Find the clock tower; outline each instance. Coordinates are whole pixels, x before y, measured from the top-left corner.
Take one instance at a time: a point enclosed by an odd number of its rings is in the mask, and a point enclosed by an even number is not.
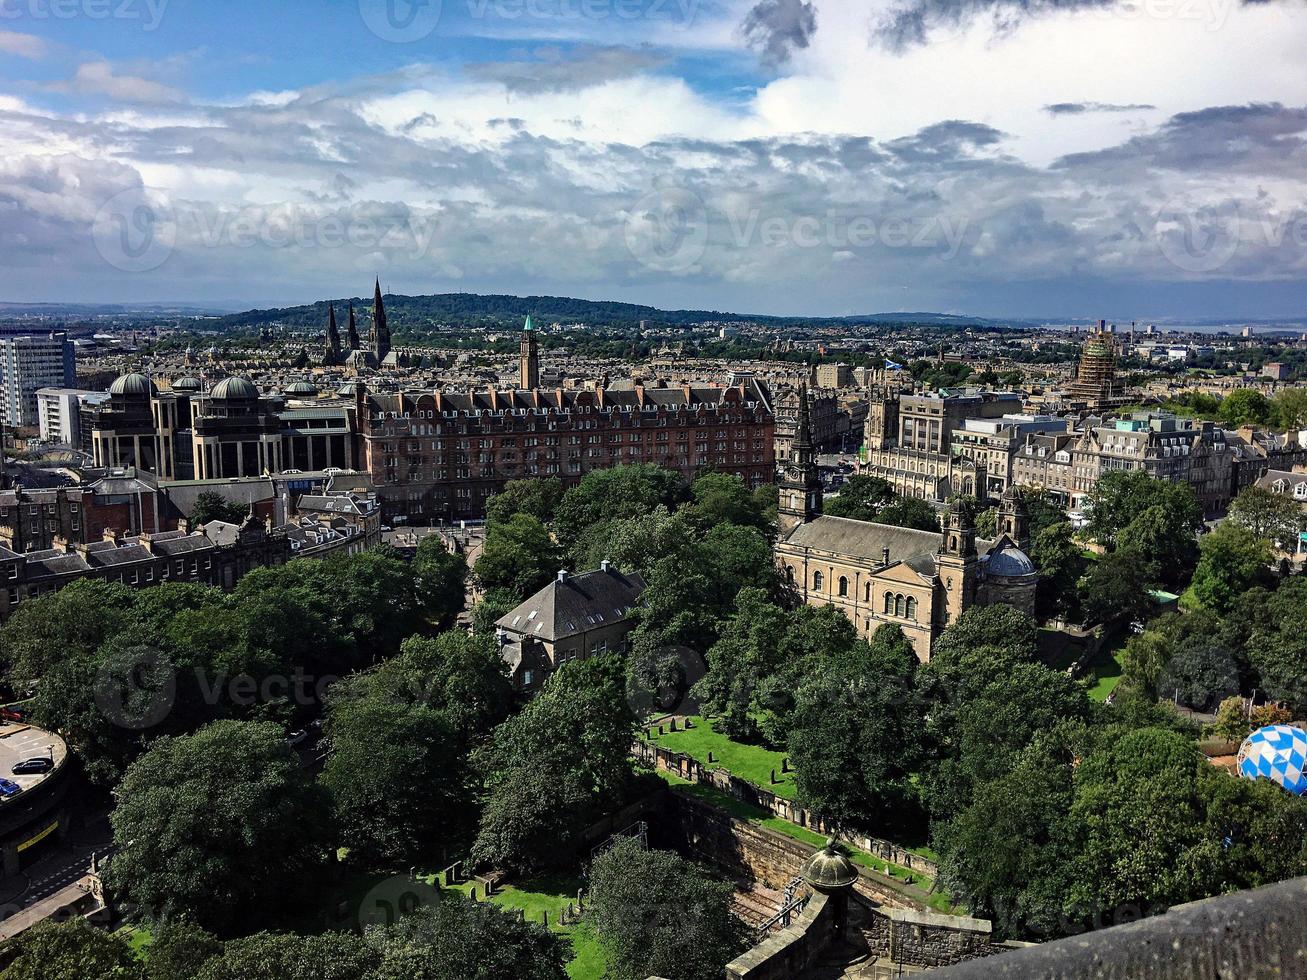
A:
[[[780,538],[785,540],[796,527],[812,520],[822,512],[822,491],[811,434],[807,385],[801,385],[799,392],[798,419],[779,487],[778,523]]]

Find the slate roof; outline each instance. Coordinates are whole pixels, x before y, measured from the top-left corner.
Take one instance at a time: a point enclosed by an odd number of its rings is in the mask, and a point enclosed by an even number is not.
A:
[[[546,643],[562,640],[602,626],[625,620],[638,602],[645,587],[644,579],[637,573],[623,573],[611,567],[607,571],[599,570],[555,580],[500,619],[496,625],[511,633],[529,635]]]
[[[878,564],[883,560],[883,549],[889,548],[891,563],[901,562],[927,578],[934,574],[934,556],[938,552],[942,538],[942,532],[920,530],[826,515],[822,515],[796,527],[786,539],[785,544],[866,560]],[[996,546],[996,541],[976,539],[978,554],[984,555]]]

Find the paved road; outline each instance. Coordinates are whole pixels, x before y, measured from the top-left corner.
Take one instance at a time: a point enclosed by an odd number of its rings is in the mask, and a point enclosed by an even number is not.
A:
[[[6,918],[14,913],[37,903],[74,883],[86,874],[93,853],[103,858],[114,852],[107,814],[100,814],[88,821],[85,826],[75,825],[63,842],[17,875],[0,879],[0,917]]]

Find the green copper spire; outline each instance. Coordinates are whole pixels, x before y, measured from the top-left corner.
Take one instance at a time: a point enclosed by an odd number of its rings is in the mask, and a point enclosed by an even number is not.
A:
[[[534,330],[532,319],[530,315],[527,315],[524,326],[524,330],[529,332]]]

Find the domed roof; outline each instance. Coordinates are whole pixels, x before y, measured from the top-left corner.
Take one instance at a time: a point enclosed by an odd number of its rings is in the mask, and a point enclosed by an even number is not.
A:
[[[1252,779],[1269,779],[1298,796],[1307,794],[1307,775],[1303,772],[1307,764],[1307,732],[1294,726],[1282,725],[1263,726],[1251,733],[1242,745],[1238,754],[1238,771],[1241,776]]]
[[[286,395],[297,396],[316,396],[318,393],[318,387],[307,381],[300,381],[292,384],[287,387],[284,392]]]
[[[829,892],[850,887],[858,878],[858,872],[852,861],[839,849],[832,837],[827,842],[824,848],[811,856],[802,868],[801,875],[806,882],[818,891]]]
[[[337,390],[337,394],[351,396],[355,393],[357,386],[357,381],[348,381],[339,386]]]
[[[210,393],[211,398],[223,400],[256,400],[258,396],[258,391],[250,381],[241,377],[230,377],[217,384]]]
[[[1036,569],[1030,558],[1020,549],[1014,545],[1008,544],[1000,547],[990,554],[986,567],[987,575],[992,576],[1011,578],[1021,577],[1036,574]]]
[[[152,396],[156,393],[156,389],[152,381],[144,375],[137,373],[129,373],[116,379],[109,388],[109,395],[134,396]]]
[[[201,382],[196,378],[187,376],[174,381],[171,386],[173,391],[194,392],[201,390]]]

